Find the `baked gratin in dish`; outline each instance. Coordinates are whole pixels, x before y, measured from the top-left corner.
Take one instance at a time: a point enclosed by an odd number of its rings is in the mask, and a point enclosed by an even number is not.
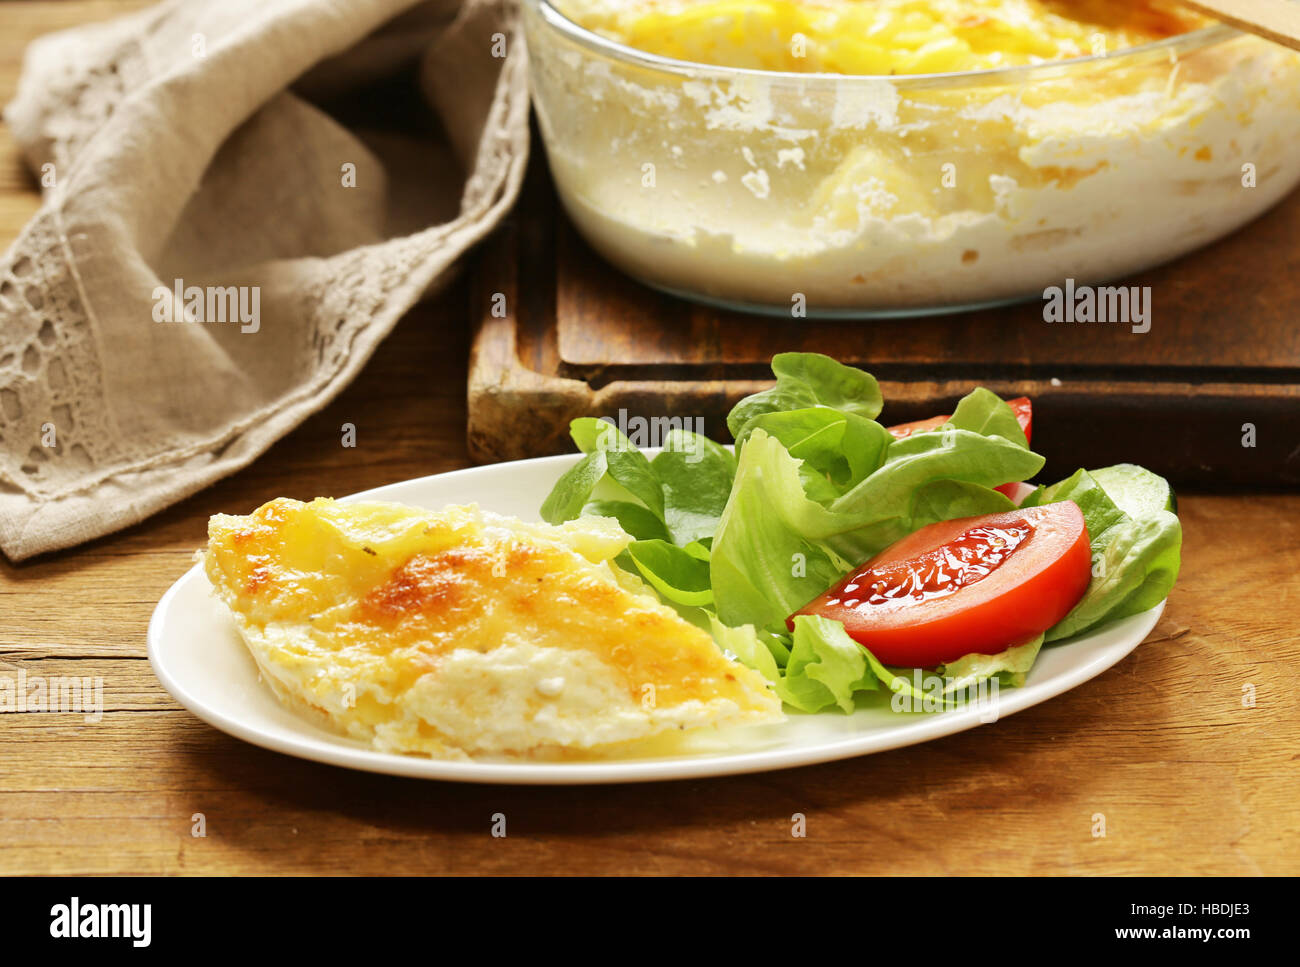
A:
[[[1095,284],[1153,266],[1223,236],[1273,205],[1300,181],[1300,54],[1157,0],[522,0],[538,120],[559,196],[578,231],[610,262],[652,286],[689,297],[782,314],[908,315],[1035,297],[1066,279]]]

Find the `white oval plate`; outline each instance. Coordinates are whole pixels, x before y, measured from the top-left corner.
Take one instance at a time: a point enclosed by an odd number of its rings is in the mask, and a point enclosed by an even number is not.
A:
[[[156,675],[174,698],[199,718],[229,734],[260,746],[307,759],[368,771],[423,778],[486,783],[557,784],[607,783],[694,778],[763,771],[832,761],[918,743],[962,731],[1014,713],[1074,688],[1118,663],[1142,642],[1157,622],[1164,604],[1095,633],[1042,651],[1023,688],[1001,688],[992,704],[972,704],[939,712],[894,712],[882,701],[846,716],[835,711],[813,715],[791,714],[785,723],[739,729],[701,731],[674,740],[676,746],[640,757],[577,762],[447,761],[379,752],[315,726],[283,707],[259,678],[259,674],[227,611],[214,597],[206,577],[197,566],[180,578],[160,600],[148,628],[148,654]],[[571,454],[472,468],[385,486],[346,498],[388,500],[436,510],[453,503],[476,502],[487,510],[532,520],[553,484],[581,455]]]

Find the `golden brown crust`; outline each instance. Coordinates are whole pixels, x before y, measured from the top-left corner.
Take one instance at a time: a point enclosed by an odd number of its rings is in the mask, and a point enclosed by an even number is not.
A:
[[[610,521],[587,524],[588,532],[524,524],[462,507],[436,514],[389,504],[302,503],[283,499],[270,502],[246,518],[213,517],[205,566],[218,593],[240,618],[241,629],[264,671],[300,703],[354,719],[351,707],[339,711],[336,692],[352,683],[359,697],[357,714],[378,722],[395,714],[407,694],[430,691],[429,675],[444,680],[451,663],[488,689],[500,654],[502,674],[517,676],[504,690],[518,694],[518,677],[554,674],[535,662],[540,653],[600,684],[620,737],[636,734],[623,726],[639,718],[650,734],[681,709],[681,719],[779,718],[779,705],[760,675],[725,658],[710,637],[649,595],[624,587],[608,562],[628,540]],[[511,710],[525,722],[539,711],[519,708],[540,701],[534,694]],[[420,722],[437,711],[424,708],[414,728],[439,739],[440,734]]]

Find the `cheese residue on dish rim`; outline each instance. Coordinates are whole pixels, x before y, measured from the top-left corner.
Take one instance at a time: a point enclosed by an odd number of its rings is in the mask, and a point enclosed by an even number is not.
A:
[[[1294,119],[1300,108],[1300,57],[1254,37],[1228,38],[1184,53],[1168,50],[1057,65],[1052,62],[1144,44],[1206,25],[1172,3],[1111,0],[755,0],[553,0],[562,15],[616,42],[688,63],[661,70],[568,43],[534,23],[528,33],[536,102],[554,177],[568,212],[598,252],[650,284],[736,302],[786,308],[799,293],[815,308],[869,306],[898,309],[990,301],[1029,294],[1068,276],[1095,281],[1154,265],[1216,237],[1270,206],[1300,178]],[[1003,68],[1046,63],[1045,73],[957,76],[909,85],[909,74]]]
[[[610,518],[585,517],[557,526],[525,523],[467,506],[432,512],[393,503],[276,500],[247,516],[213,516],[202,563],[266,681],[281,701],[318,722],[382,750],[447,758],[488,757],[548,758],[638,753],[638,743],[685,730],[780,721],[780,702],[760,674],[725,656],[708,633],[685,621],[638,580],[610,563],[632,539]]]

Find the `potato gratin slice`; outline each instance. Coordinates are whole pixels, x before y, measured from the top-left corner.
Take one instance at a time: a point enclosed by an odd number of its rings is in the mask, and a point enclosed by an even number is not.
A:
[[[780,720],[780,703],[761,676],[725,656],[708,635],[659,602],[642,584],[610,562],[631,540],[612,519],[587,517],[559,526],[530,524],[463,506],[434,513],[396,504],[276,499],[247,516],[213,516],[203,562],[208,577],[230,611],[265,679],[283,702],[381,750],[457,758],[482,755],[553,756],[579,751],[598,753],[670,730]]]

